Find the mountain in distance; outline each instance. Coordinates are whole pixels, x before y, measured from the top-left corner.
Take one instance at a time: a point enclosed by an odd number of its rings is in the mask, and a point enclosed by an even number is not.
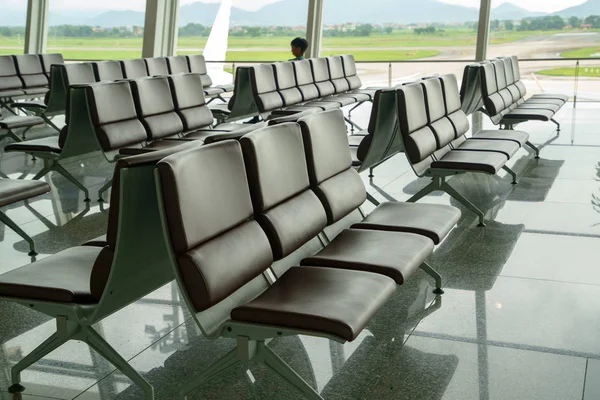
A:
[[[479,9],[446,3],[436,0],[420,0],[417,7],[413,0],[384,0],[354,1],[350,7],[347,0],[325,0],[324,5],[324,24],[329,25],[349,23],[370,23],[374,24],[389,23],[410,24],[415,23],[450,23],[470,21],[478,21]],[[244,25],[251,26],[297,26],[306,24],[306,11],[308,7],[308,0],[283,0],[263,6],[255,12],[233,7],[231,13],[231,25],[236,26]],[[135,25],[142,26],[145,20],[144,11],[118,10],[61,10],[51,10],[48,24],[52,26],[65,24],[110,27]],[[198,23],[208,26],[212,25],[220,5],[216,3],[197,2],[180,7],[179,25],[183,26],[189,23]],[[492,10],[492,19],[505,20],[517,20],[547,15],[546,13],[528,11],[514,4],[505,3]],[[0,1],[0,26],[24,26],[26,10],[15,6],[14,2]],[[564,17],[577,16],[581,18],[595,14],[600,16],[600,0],[589,0],[584,3],[552,14]]]
[[[549,14],[542,12],[535,12],[524,9],[514,4],[510,3],[504,3],[496,7],[491,10],[491,20],[520,20],[526,18],[539,17],[544,16]]]
[[[572,16],[575,16],[580,18],[584,18],[591,15],[600,15],[600,0],[589,0],[577,6],[570,7],[554,13],[551,15],[556,15],[560,16],[564,18],[568,18]]]
[[[145,22],[145,12],[134,11],[130,10],[120,10],[118,11],[109,11],[87,20],[81,22],[80,24],[90,25],[91,26],[114,27],[135,25],[136,26],[143,26]]]

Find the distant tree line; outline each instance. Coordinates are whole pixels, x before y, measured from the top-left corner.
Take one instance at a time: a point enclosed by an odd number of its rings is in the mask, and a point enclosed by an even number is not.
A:
[[[587,28],[600,29],[600,15],[591,15],[583,19],[573,16],[567,19],[557,16],[548,16],[524,19],[516,23],[511,20],[490,20],[490,31],[496,31],[503,30],[538,31],[561,30],[568,26],[576,29],[583,26]],[[143,27],[136,26],[107,28],[82,25],[61,25],[49,27],[49,35],[57,37],[99,38],[114,37],[124,38],[140,36],[143,32]],[[328,37],[367,37],[373,34],[390,34],[394,32],[394,27],[366,24],[346,24],[323,30],[323,36]],[[230,28],[230,36],[266,37],[271,36],[278,37],[303,36],[305,31],[284,26],[270,27],[246,26],[237,26]],[[179,28],[179,37],[208,37],[212,27],[194,23],[190,23]],[[25,36],[25,27],[14,27],[0,26],[0,36],[8,37]],[[429,35],[446,32],[442,29],[435,28],[441,24],[433,24],[423,28],[414,28],[414,33],[418,35]],[[478,30],[478,22],[465,22],[463,26],[469,29]]]
[[[429,27],[421,28],[416,28],[414,29],[414,33],[418,35],[433,34],[434,34],[437,32],[442,32],[439,30],[435,28],[437,27],[433,26],[427,26]]]
[[[58,37],[96,38],[113,37],[122,37],[120,38],[139,36],[144,28],[135,26],[130,27],[106,28],[95,27],[84,25],[60,25],[58,26],[50,26],[48,32],[49,36]],[[25,32],[25,27],[0,27],[0,36],[10,37],[19,35],[24,36]]]

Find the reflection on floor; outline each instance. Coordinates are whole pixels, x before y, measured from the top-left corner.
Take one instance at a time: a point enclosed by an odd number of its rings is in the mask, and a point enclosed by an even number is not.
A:
[[[344,345],[317,338],[290,337],[269,344],[327,399],[483,399],[600,399],[600,269],[600,208],[598,104],[567,104],[558,116],[564,129],[557,138],[552,124],[528,123],[519,128],[529,131],[535,144],[545,144],[539,161],[523,148],[510,163],[520,177],[520,184],[513,188],[508,177],[458,176],[449,182],[487,212],[488,228],[478,228],[474,216],[465,209],[458,226],[438,249],[430,263],[445,277],[445,295],[434,298],[430,278],[421,272],[398,292],[355,342]],[[234,346],[229,340],[206,341],[196,328],[172,283],[105,319],[96,329],[155,386],[157,400],[174,399],[177,388]],[[26,390],[21,399],[142,399],[139,389],[87,346],[71,341],[22,373]],[[108,214],[94,201],[87,207],[80,192],[61,176],[52,173],[45,178],[53,189],[49,194],[3,210],[36,240],[40,258],[104,234]],[[0,398],[9,400],[10,368],[52,332],[55,325],[41,314],[7,302],[0,302]],[[261,366],[249,370],[241,365],[199,389],[188,399],[302,399],[295,390]],[[402,154],[375,169],[375,179],[364,178],[370,192],[379,200],[405,200],[429,182],[416,179]],[[0,274],[30,262],[27,243],[0,224]],[[94,193],[111,176],[111,167],[99,155],[70,165],[68,169]],[[12,178],[31,178],[41,166],[26,155],[0,152],[0,172]],[[424,202],[457,204],[446,195],[437,192],[424,198]],[[366,126],[367,108],[352,114]],[[31,132],[30,139],[49,135],[48,129]]]

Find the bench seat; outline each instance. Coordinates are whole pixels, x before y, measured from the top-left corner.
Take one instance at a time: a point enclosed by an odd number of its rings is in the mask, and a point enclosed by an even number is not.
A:
[[[11,116],[0,119],[0,129],[11,129],[26,128],[35,126],[39,126],[44,124],[44,120],[42,118],[34,116]]]
[[[529,134],[523,131],[513,130],[483,130],[478,132],[471,137],[472,140],[510,140],[514,141],[518,143],[522,146],[529,140]]]
[[[481,172],[489,174],[496,174],[505,164],[509,160],[506,156],[500,153],[475,151],[466,151],[452,150],[445,154],[442,158],[431,163],[431,169],[441,169],[456,170],[474,172]]]
[[[314,267],[293,267],[264,292],[252,301],[233,309],[230,317],[235,321],[285,327],[293,329],[318,332],[336,336],[348,341],[354,340],[376,313],[387,301],[395,291],[396,286],[393,280],[385,276],[361,271],[350,271],[330,268]]]
[[[62,150],[59,144],[59,137],[47,137],[49,138],[44,138],[29,140],[25,142],[17,143],[12,143],[6,146],[5,149],[6,152],[47,152],[51,153],[60,154]]]
[[[498,152],[504,154],[509,159],[522,147],[516,142],[508,140],[496,140],[474,139],[468,139],[463,142],[454,150],[461,151],[481,151]]]
[[[40,195],[49,192],[50,188],[48,184],[44,182],[30,180],[0,179],[0,207],[8,205]]]
[[[91,294],[90,282],[93,266],[102,248],[98,247],[86,247],[82,246],[68,249],[51,256],[0,275],[0,297],[20,298],[52,302],[84,304],[92,304],[97,302]]]
[[[354,224],[350,228],[357,229],[368,229],[384,231],[393,231],[413,233],[429,237],[437,246],[456,225],[462,213],[455,207],[444,205],[395,202],[383,202],[362,221]]]
[[[416,234],[399,232],[356,229],[347,229],[334,238],[329,244],[316,254],[301,260],[301,266],[316,266],[366,271],[384,275],[393,279],[399,286],[412,276],[420,266],[433,252],[434,244],[432,240],[427,237]]]

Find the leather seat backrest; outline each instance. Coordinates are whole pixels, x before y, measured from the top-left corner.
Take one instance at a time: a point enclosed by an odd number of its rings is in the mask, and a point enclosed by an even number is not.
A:
[[[429,159],[432,154],[437,150],[437,143],[436,136],[428,125],[427,109],[426,111],[424,88],[420,83],[412,83],[402,86],[396,89],[399,122],[400,132],[402,136],[405,150],[407,157],[413,166]],[[427,163],[424,165],[421,164],[415,171],[420,176],[427,167]]]
[[[508,88],[508,86],[504,64],[502,60],[496,59],[492,61],[496,76],[496,80],[498,88],[498,92],[503,99],[505,104],[505,108],[510,108],[514,103],[513,97],[511,93]]]
[[[128,79],[135,79],[144,77],[148,77],[149,75],[145,61],[142,59],[130,59],[121,61],[124,77]]]
[[[464,69],[460,92],[461,109],[467,114],[471,114],[479,110],[484,105],[482,92],[480,64],[469,64]]]
[[[316,99],[319,97],[319,92],[314,82],[314,79],[312,73],[311,65],[309,60],[300,60],[292,62],[298,87],[303,97],[303,101],[308,101]]]
[[[342,93],[350,90],[350,86],[344,75],[343,64],[341,56],[332,56],[326,58],[329,70],[330,77],[331,81],[334,86],[336,93]]]
[[[92,269],[90,286],[92,294],[98,302],[102,296],[109,277],[115,252],[117,245],[117,237],[119,229],[119,216],[121,212],[120,202],[121,194],[121,171],[128,168],[155,165],[161,160],[173,154],[184,150],[188,148],[197,147],[198,143],[192,142],[179,146],[147,153],[140,155],[122,158],[116,161],[113,175],[112,186],[110,197],[110,206],[108,214],[108,220],[106,240],[107,246],[103,248],[96,260]]]
[[[120,61],[100,61],[93,64],[97,81],[114,81],[119,80],[124,78],[123,72]]]
[[[506,107],[503,97],[498,92],[495,69],[493,63],[481,63],[480,68],[482,83],[482,89],[484,104],[490,116],[500,115]]]
[[[352,158],[350,154],[345,122],[341,110],[332,110],[307,116],[299,120],[303,137],[309,174],[310,186],[325,208],[328,224],[332,224],[338,221],[362,205],[366,199],[366,192],[364,184],[358,173],[352,167]]]
[[[170,56],[172,57],[167,57],[167,61],[169,69],[169,74],[174,74],[189,73],[190,71],[188,63],[188,60],[186,56]]]
[[[11,56],[0,56],[0,90],[21,89],[23,86],[23,82],[18,77],[16,68],[14,60]]]
[[[283,107],[284,104],[283,99],[277,91],[277,87],[274,73],[273,64],[263,64],[261,65],[251,67],[249,71],[253,94],[260,112],[265,112],[274,110]]]
[[[148,76],[154,76],[169,75],[169,70],[166,57],[155,57],[153,58],[144,58],[148,72]]]
[[[466,114],[462,111],[457,79],[455,75],[451,74],[446,74],[439,77],[443,92],[447,118],[450,120],[456,132],[456,136],[457,138],[467,133],[470,127]]]
[[[517,56],[511,56],[510,58],[512,62],[514,79],[515,79],[515,84],[519,90],[521,94],[521,98],[524,98],[526,95],[526,88],[524,84],[521,80],[521,76],[520,72],[519,61]]]
[[[184,133],[200,129],[209,128],[213,122],[213,115],[206,103],[203,91],[202,81],[199,74],[188,73],[187,74],[172,75],[168,77],[176,111],[183,122]]]
[[[513,102],[518,102],[522,97],[520,90],[516,84],[514,75],[512,62],[511,58],[507,57],[501,57],[500,59],[504,65],[504,69],[506,77],[507,84],[507,88],[510,92],[513,98]]]
[[[213,84],[212,80],[208,74],[208,71],[205,59],[203,55],[190,55],[186,57],[188,57],[189,69],[191,73],[197,73],[201,75],[202,79],[203,86],[204,88],[211,87]]]
[[[272,253],[268,238],[253,217],[254,212],[251,201],[242,152],[238,141],[224,141],[181,152],[158,163],[158,167],[167,226],[172,248],[175,255],[181,281],[196,311],[203,311],[225,299],[266,270],[272,263]]]
[[[25,55],[20,55],[14,56],[16,68],[19,75],[24,84],[24,88],[43,87],[47,87],[49,83],[48,78],[44,73],[44,72],[40,58],[36,55],[30,54]]]
[[[341,55],[344,71],[344,75],[349,85],[350,89],[358,89],[363,85],[357,73],[355,60],[353,55]]]
[[[403,151],[402,141],[398,133],[398,124],[395,93],[394,90],[377,90],[373,97],[373,102],[367,132],[369,133],[361,141],[356,152],[356,156],[360,163],[358,170],[360,172],[379,164],[384,160],[397,153]]]
[[[255,131],[241,138],[240,142],[243,149],[251,195],[257,220],[266,232],[272,247],[274,259],[279,260],[294,252],[312,239],[327,226],[327,219],[325,211],[320,201],[310,187],[302,135],[299,125],[295,123],[284,123]]]
[[[86,97],[88,101],[88,106],[97,137],[104,151],[117,150],[122,147],[145,142],[147,138],[146,130],[137,116],[130,84],[124,80],[119,82],[103,82],[91,85],[86,88]]]
[[[155,140],[183,133],[183,125],[182,121],[176,112],[171,91],[167,77],[152,77],[130,81],[132,89],[134,101],[138,116],[147,131],[149,140]]]
[[[54,53],[44,54],[39,55],[41,60],[44,73],[49,79],[51,70],[51,66],[57,64],[64,64],[64,60],[62,54]]]
[[[303,99],[302,94],[297,87],[293,64],[292,62],[282,62],[273,64],[276,79],[277,89],[284,102],[284,106],[290,106],[302,102]]]
[[[63,75],[65,84],[68,89],[68,85],[83,84],[88,84],[97,82],[92,63],[75,63],[71,64],[65,64],[63,67],[64,75]]]
[[[313,58],[309,60],[311,67],[315,84],[318,88],[320,97],[324,97],[332,95],[335,93],[335,88],[330,80],[329,69],[328,70],[327,60],[324,58]]]
[[[450,120],[446,116],[446,111],[444,97],[441,82],[437,77],[424,80],[420,82],[424,90],[426,107],[428,119],[428,124],[434,133],[437,143],[437,149],[440,149],[447,145],[455,139],[455,130]]]

